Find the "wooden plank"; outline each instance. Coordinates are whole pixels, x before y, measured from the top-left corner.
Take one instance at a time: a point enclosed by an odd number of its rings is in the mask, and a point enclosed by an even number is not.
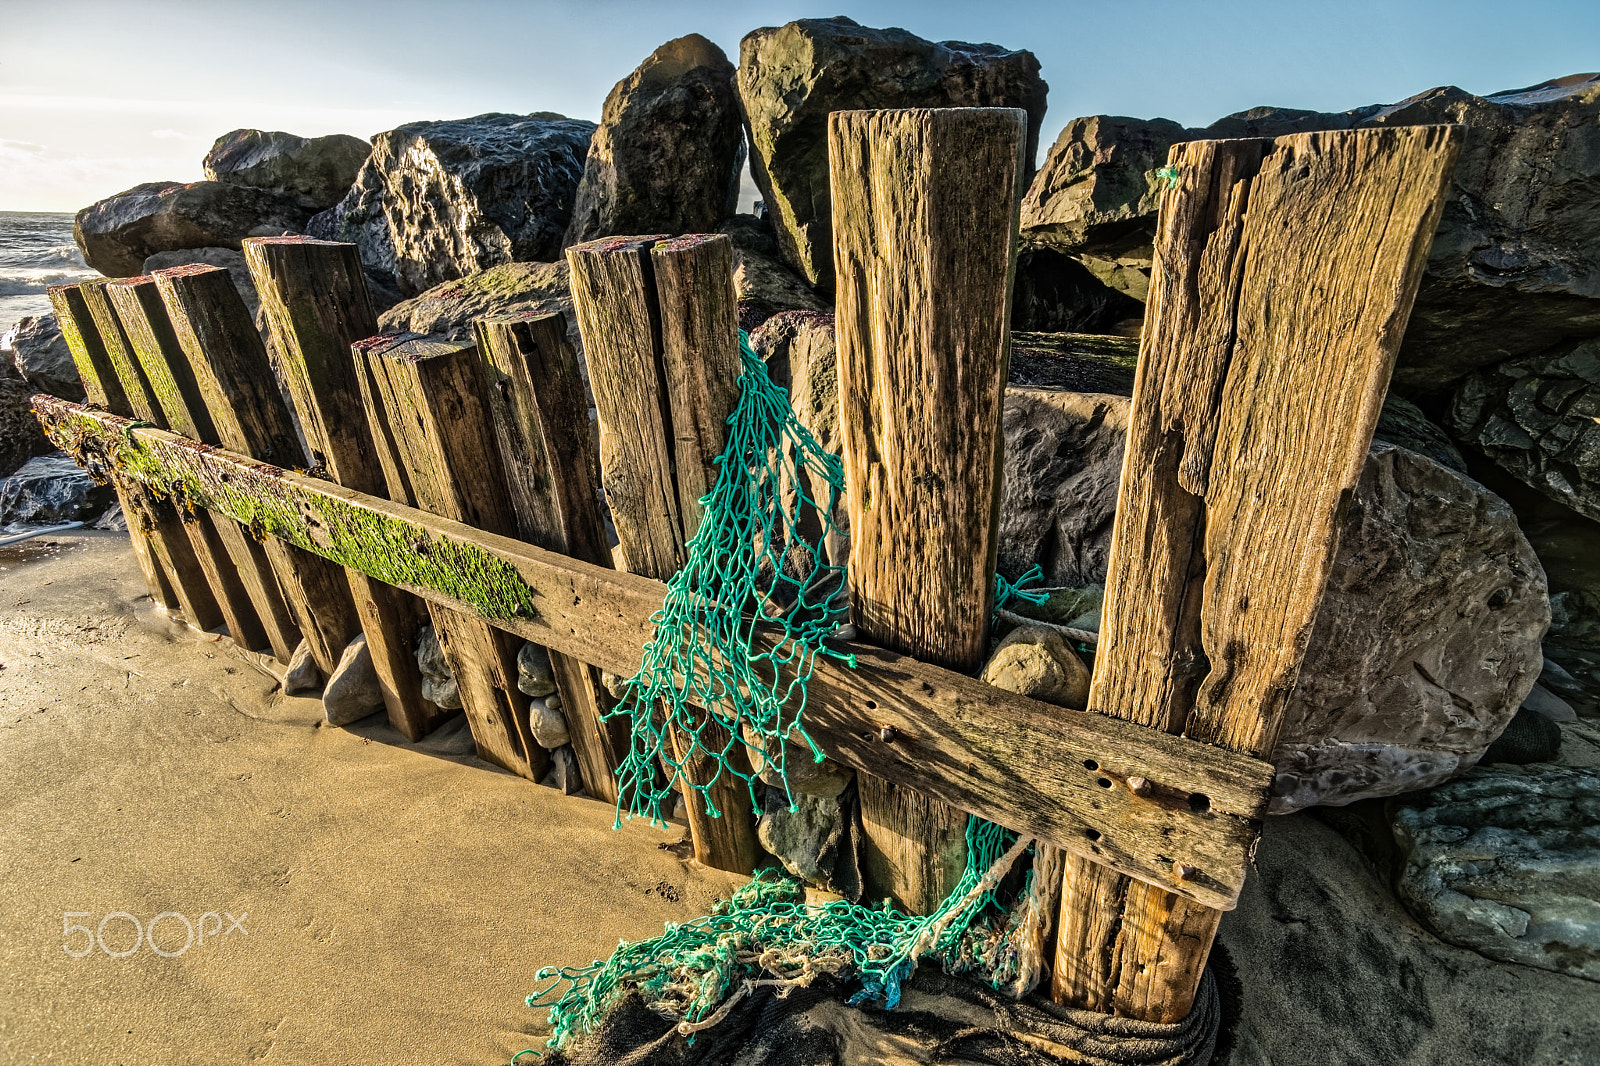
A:
[[[160,270],[153,275],[178,343],[193,372],[199,392],[223,445],[249,457],[285,468],[303,467],[306,458],[263,344],[250,315],[225,269],[195,264]],[[328,677],[333,673],[347,644],[359,631],[359,621],[342,573],[321,558],[282,540],[268,539],[262,542],[287,603],[319,669]]]
[[[168,609],[180,611],[188,624],[204,632],[223,622],[221,612],[177,510],[159,496],[159,490],[131,485],[113,474],[111,479],[128,520],[130,539],[152,597]],[[134,416],[136,412],[80,284],[47,290],[59,323],[79,371],[89,400],[119,415]]]
[[[201,400],[193,372],[178,343],[153,278],[146,276],[108,282],[103,289],[134,364],[140,369],[147,388],[145,404],[152,409],[145,419],[203,443],[218,443],[215,427]],[[264,549],[236,523],[202,512],[186,529],[203,531],[206,548],[196,541],[196,552],[204,561],[208,554],[214,561],[207,573],[227,567],[228,574],[219,576],[228,590],[229,600],[218,597],[226,615],[233,596],[242,595],[248,606],[237,630],[233,616],[228,614],[229,631],[248,648],[270,647],[277,660],[287,664],[301,636],[280,590]]]
[[[373,338],[356,346],[384,403],[368,411],[372,421],[385,423],[418,505],[423,510],[501,536],[514,536],[515,528],[502,462],[496,445],[476,345],[436,342],[410,335]],[[442,609],[431,611],[440,644],[454,676],[481,757],[537,782],[549,767],[549,757],[531,736],[528,698],[518,689],[516,659],[522,642],[469,613]],[[406,487],[390,485],[391,497]]]
[[[1135,723],[1047,706],[948,670],[863,644],[851,644],[858,668],[821,660],[809,686],[805,723],[827,755],[925,794],[1212,906],[1230,907],[1240,888],[1273,773],[1269,763]],[[42,394],[32,401],[56,445],[95,463],[116,465],[134,479],[178,487],[189,502],[217,510],[339,563],[367,568],[374,577],[621,676],[634,673],[666,590],[663,583],[565,557],[534,546],[194,442]],[[1136,796],[1126,782],[1136,776],[1150,784]],[[1188,881],[1176,875],[1177,863],[1195,870]]]
[[[1344,509],[1362,468],[1460,143],[1458,126],[1289,135],[1272,141],[1189,142],[1171,149],[1177,184],[1163,193],[1152,283],[1112,546],[1090,709],[1256,756],[1270,755],[1295,683],[1335,550]],[[1155,1021],[1176,1021],[1187,1014],[1220,916],[1213,909],[1070,858],[1065,876],[1053,995],[1066,1004]]]
[[[481,319],[475,328],[489,403],[520,540],[605,568],[612,564],[599,502],[599,468],[577,356],[567,339],[564,316],[553,313],[531,313],[512,317]],[[613,706],[595,667],[553,651],[550,660],[586,791],[613,804],[618,799],[614,771],[626,757],[630,740],[628,726],[622,718],[604,719]]]
[[[1010,303],[1027,117],[1017,109],[962,108],[836,112],[829,119],[841,432],[851,534],[850,577],[854,621],[864,639],[964,673],[979,669],[987,652],[997,540],[1001,450],[1000,412],[1009,352]],[[912,913],[928,913],[952,891],[965,868],[964,814],[880,780],[859,781],[865,844],[863,863],[869,894],[889,896]]]
[[[738,327],[732,292],[731,253],[703,239],[674,240],[657,256],[658,237],[605,239],[568,248],[575,307],[585,347],[600,428],[602,477],[627,568],[632,572],[666,581],[687,561],[687,544],[700,513],[699,500],[716,476],[709,460],[722,451],[723,426],[737,391],[737,332],[732,333],[731,361],[727,326]],[[682,728],[670,733],[697,862],[733,872],[751,873],[760,852],[749,791],[743,782],[722,772],[720,759],[701,748],[724,751],[737,769],[749,773],[748,758],[723,728],[713,722],[704,724],[699,748]],[[657,269],[669,271],[663,291]],[[665,349],[670,334],[672,370]],[[721,816],[708,814],[708,800]]]
[[[311,453],[312,465],[334,482],[370,494],[385,494],[386,482],[361,397],[351,345],[379,331],[356,246],[301,237],[246,239],[243,250]],[[422,680],[415,649],[428,609],[416,597],[375,580],[358,570],[346,569],[346,576],[379,682],[389,720],[405,737],[416,742],[428,734],[447,714],[422,696]]]

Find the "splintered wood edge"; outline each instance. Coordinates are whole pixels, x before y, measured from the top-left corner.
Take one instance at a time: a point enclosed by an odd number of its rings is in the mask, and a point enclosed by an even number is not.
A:
[[[1049,706],[937,667],[864,645],[839,645],[858,658],[854,669],[823,656],[809,685],[804,722],[827,755],[1204,905],[1228,910],[1236,900],[1259,832],[1273,770],[1269,763],[1121,720]],[[108,466],[156,491],[227,515],[261,535],[275,537],[623,677],[636,671],[666,589],[659,581],[599,567],[392,502],[133,423],[102,411],[41,394],[32,398],[39,419],[56,445],[103,470]]]

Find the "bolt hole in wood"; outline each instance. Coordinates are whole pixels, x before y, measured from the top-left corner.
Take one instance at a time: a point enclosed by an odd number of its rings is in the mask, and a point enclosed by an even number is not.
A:
[[[1085,829],[1085,836],[1092,841],[1099,841],[1102,835],[1098,830],[1091,828]]]
[[[1112,781],[1104,777],[1097,779],[1097,785],[1102,788],[1107,789],[1112,788]]]
[[[1090,771],[1095,771],[1099,769],[1099,764],[1095,760],[1089,759],[1083,761],[1083,766]]]
[[[1188,802],[1189,808],[1193,813],[1207,813],[1210,809],[1210,801],[1209,797],[1201,793],[1194,793],[1189,796]]]

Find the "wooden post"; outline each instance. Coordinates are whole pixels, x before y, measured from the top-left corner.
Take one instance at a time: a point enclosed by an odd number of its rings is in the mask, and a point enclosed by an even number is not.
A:
[[[496,534],[514,536],[516,531],[502,463],[496,444],[475,345],[436,342],[412,335],[375,337],[356,346],[371,377],[367,392],[375,402],[368,412],[373,427],[384,426],[396,452],[396,473],[403,469],[409,482],[389,485],[391,499],[410,492],[412,506]],[[476,617],[442,608],[430,608],[440,642],[455,679],[481,757],[537,782],[548,769],[549,758],[532,738],[528,698],[518,690],[516,660],[522,641]]]
[[[591,433],[588,404],[575,353],[567,339],[564,316],[553,313],[533,313],[511,317],[483,319],[476,324],[478,345],[490,408],[521,540],[600,566],[612,565],[600,508],[598,460]],[[612,704],[594,667],[552,650],[550,659],[585,787],[591,795],[614,803],[618,797],[614,772],[627,755],[630,735],[623,719],[602,720]]]
[[[203,631],[220,623],[222,615],[176,510],[170,503],[156,499],[149,489],[132,485],[113,471],[107,471],[129,524],[131,543],[153,599],[169,610],[180,610],[188,624]],[[80,373],[89,401],[115,414],[132,417],[135,413],[79,284],[49,289],[49,296],[64,337]]]
[[[378,333],[376,317],[355,245],[298,237],[247,239],[243,250],[311,453],[312,465],[337,484],[369,494],[385,495],[386,483],[361,397],[351,345]],[[427,609],[416,597],[349,568],[346,575],[382,691],[390,723],[411,741],[421,740],[446,714],[425,698],[415,649]]]
[[[721,451],[721,438],[700,439],[700,428],[726,418],[731,409],[729,382],[719,380],[719,368],[738,367],[737,333],[724,335],[732,300],[731,260],[714,237],[672,241],[658,262],[651,253],[661,236],[605,239],[567,249],[574,298],[599,419],[602,478],[628,570],[665,581],[687,561],[686,544],[693,532],[686,522],[684,495],[707,483],[706,461]],[[725,775],[712,786],[711,798],[723,816],[710,818],[694,784],[710,784],[717,769],[713,759],[701,757],[688,760],[683,790],[697,860],[710,867],[749,874],[760,852],[755,836],[753,808],[743,782]],[[672,308],[667,308],[657,285],[657,262],[671,274]],[[667,371],[663,332],[673,335],[673,371]],[[673,736],[680,757],[685,749],[683,738]],[[700,506],[694,502],[690,515],[697,524]],[[717,262],[727,267],[726,280],[716,272]],[[735,745],[731,756],[742,759],[743,751]]]
[[[143,404],[152,410],[140,417],[203,443],[220,444],[213,422],[201,399],[193,372],[178,343],[153,278],[146,276],[109,282],[103,288],[123,340],[148,389]],[[202,545],[213,541],[221,550],[210,550],[217,567],[232,567],[227,584],[231,598],[234,582],[238,583],[250,607],[247,620],[251,627],[235,632],[232,616],[227,624],[237,640],[252,647],[270,646],[277,660],[287,664],[301,637],[263,548],[239,524],[202,512],[188,529],[204,529],[205,539],[194,544],[203,561]]]
[[[1152,282],[1112,545],[1090,708],[1252,755],[1270,756],[1295,683],[1337,542],[1343,511],[1362,468],[1460,143],[1460,127],[1409,127],[1176,145],[1168,156],[1176,184],[1163,193]],[[1221,912],[1069,856],[1052,992],[1059,1003],[1168,1023],[1188,1015]]]
[[[306,459],[260,337],[245,306],[225,269],[195,264],[157,271],[154,277],[180,347],[191,368],[222,445],[254,458],[288,468],[302,467]],[[299,628],[319,669],[327,676],[333,673],[347,644],[359,631],[359,624],[342,571],[325,560],[270,536],[263,544]]]
[[[1014,109],[952,109],[836,112],[830,116],[840,420],[851,532],[850,566],[854,619],[863,640],[965,673],[980,668],[987,650],[996,554],[1001,455],[1000,410],[1009,353],[1010,299],[1026,138],[1025,113]],[[859,780],[866,848],[864,865],[869,893],[888,896],[913,913],[927,913],[953,889],[963,870],[965,814],[868,775]]]

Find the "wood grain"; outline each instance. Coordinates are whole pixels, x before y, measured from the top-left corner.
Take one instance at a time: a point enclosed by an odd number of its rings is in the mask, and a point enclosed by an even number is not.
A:
[[[222,444],[235,452],[284,468],[304,467],[306,458],[262,341],[250,315],[225,269],[198,264],[159,270],[153,275],[176,337]],[[262,542],[285,599],[317,665],[325,677],[332,675],[348,642],[360,631],[359,619],[342,573],[323,559],[285,542],[269,538]]]
[[[419,509],[501,536],[515,536],[515,524],[475,344],[437,342],[407,335],[377,337],[356,346],[376,384],[382,407],[369,413],[373,421],[384,420]],[[440,644],[454,677],[481,757],[537,782],[549,767],[549,756],[536,744],[530,731],[528,698],[518,690],[516,660],[522,641],[464,611],[431,610]]]
[[[362,400],[351,345],[378,333],[376,317],[355,245],[298,237],[246,239],[243,249],[315,468],[337,483],[371,494],[384,494],[387,484]],[[412,742],[422,739],[447,715],[424,697],[416,647],[428,610],[418,598],[377,581],[358,570],[347,568],[345,575],[392,725]]]
[[[220,442],[188,361],[181,350],[153,278],[146,276],[112,281],[103,290],[122,327],[134,362],[142,371],[156,409],[147,420],[203,443]],[[264,548],[236,523],[207,513],[197,522],[222,550],[217,556],[219,566],[225,560],[251,607],[251,619],[256,629],[246,631],[251,647],[269,646],[277,660],[287,664],[301,638],[297,624],[281,593]]]
[[[1255,756],[1270,754],[1301,664],[1338,540],[1339,523],[1365,458],[1460,143],[1459,127],[1413,127],[1177,145],[1168,159],[1179,180],[1162,198],[1151,290],[1112,544],[1090,709]],[[1186,1016],[1216,928],[1217,913],[1149,884],[1136,884],[1072,858],[1066,872],[1053,994],[1062,1003],[1157,1021]]]
[[[1128,721],[1044,705],[957,673],[865,644],[844,644],[858,659],[857,669],[821,660],[809,686],[805,725],[830,757],[1211,906],[1226,908],[1237,897],[1274,771],[1266,762]],[[137,475],[182,480],[191,501],[240,519],[256,512],[258,498],[275,499],[282,524],[268,531],[344,565],[366,564],[378,579],[623,677],[635,673],[666,589],[663,583],[565,557],[534,546],[191,441],[42,394],[33,398],[42,422],[59,447]],[[374,553],[369,546],[378,535],[422,550]],[[1143,777],[1154,786],[1141,798],[1127,786],[1130,777]],[[460,575],[467,572],[494,580],[462,587]],[[1196,870],[1191,880],[1178,877],[1176,863]]]
[[[567,338],[564,317],[557,313],[533,313],[478,321],[476,333],[489,404],[520,540],[606,568],[612,564],[601,513],[599,467],[577,356]],[[617,797],[615,770],[627,756],[630,732],[623,718],[604,719],[613,705],[596,668],[559,652],[549,654],[582,779],[589,794],[615,804]]]
[[[841,435],[851,536],[850,575],[854,620],[864,639],[961,672],[974,672],[986,657],[996,555],[1001,455],[1000,411],[1009,351],[1010,291],[1014,265],[1027,116],[1016,109],[965,108],[842,112],[829,115]],[[952,891],[964,868],[965,815],[876,782],[861,782],[867,892],[891,897],[913,913],[928,913]]]

